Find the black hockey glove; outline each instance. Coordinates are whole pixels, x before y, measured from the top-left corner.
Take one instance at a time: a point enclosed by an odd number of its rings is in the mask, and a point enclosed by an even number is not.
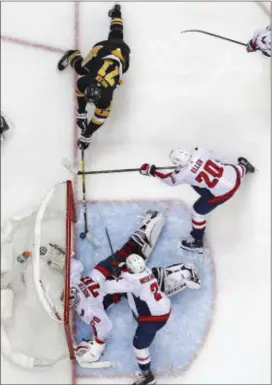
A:
[[[85,111],[80,113],[78,111],[77,114],[77,121],[76,119],[78,127],[83,131],[86,129],[87,125],[87,112]]]
[[[91,135],[89,136],[84,135],[84,133],[82,133],[79,138],[77,142],[78,148],[81,150],[86,150],[89,146],[91,139]]]

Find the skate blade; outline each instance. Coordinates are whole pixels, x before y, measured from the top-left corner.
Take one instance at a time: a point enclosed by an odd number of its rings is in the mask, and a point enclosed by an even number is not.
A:
[[[179,247],[184,250],[197,253],[198,254],[202,254],[204,253],[204,249],[203,247],[201,248],[195,248],[193,249],[185,246],[180,243],[179,242]]]

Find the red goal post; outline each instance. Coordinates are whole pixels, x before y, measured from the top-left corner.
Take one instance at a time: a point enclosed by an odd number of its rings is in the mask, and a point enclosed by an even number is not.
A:
[[[52,365],[64,358],[74,359],[73,340],[73,318],[69,308],[70,278],[70,266],[72,254],[74,250],[74,224],[76,220],[76,213],[73,196],[72,182],[68,180],[53,187],[46,195],[39,206],[35,209],[12,218],[7,222],[2,230],[1,239],[1,349],[4,356],[14,363],[25,368],[32,368]]]

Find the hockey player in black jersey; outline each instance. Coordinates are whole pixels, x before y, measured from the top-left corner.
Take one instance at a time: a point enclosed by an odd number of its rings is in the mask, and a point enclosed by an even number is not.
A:
[[[81,134],[78,140],[78,146],[82,151],[88,148],[92,134],[103,125],[110,113],[112,100],[114,91],[118,85],[122,83],[121,76],[129,69],[129,61],[130,49],[123,39],[123,23],[121,13],[121,6],[117,4],[107,13],[111,19],[110,30],[107,40],[102,41],[95,44],[84,60],[79,50],[70,50],[65,53],[58,63],[58,70],[63,71],[69,64],[76,72],[80,76],[77,82],[76,93],[78,105],[77,116],[77,124],[81,130]],[[90,121],[87,120],[87,115],[86,106],[88,102],[93,103],[95,107],[94,113]]]

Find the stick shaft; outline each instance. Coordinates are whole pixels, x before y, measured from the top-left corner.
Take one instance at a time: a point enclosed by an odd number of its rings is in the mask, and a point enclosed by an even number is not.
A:
[[[135,172],[140,171],[140,168],[130,168],[126,169],[119,169],[103,170],[91,171],[87,171],[86,170],[85,175],[96,174],[103,174],[114,173],[131,172]],[[175,166],[165,166],[163,167],[156,167],[156,170],[161,170],[174,169],[177,167]],[[78,175],[80,175],[83,173],[79,171]]]
[[[81,154],[81,167],[82,185],[82,197],[83,203],[84,227],[84,232],[87,233],[88,233],[87,213],[86,192],[85,175],[85,163],[84,152],[82,149]]]
[[[205,31],[200,30],[196,30],[192,29],[193,30],[185,30],[180,33],[195,32],[202,33],[211,36],[224,40],[238,44],[243,46],[247,46],[247,44],[236,40],[232,39],[219,35]]]

